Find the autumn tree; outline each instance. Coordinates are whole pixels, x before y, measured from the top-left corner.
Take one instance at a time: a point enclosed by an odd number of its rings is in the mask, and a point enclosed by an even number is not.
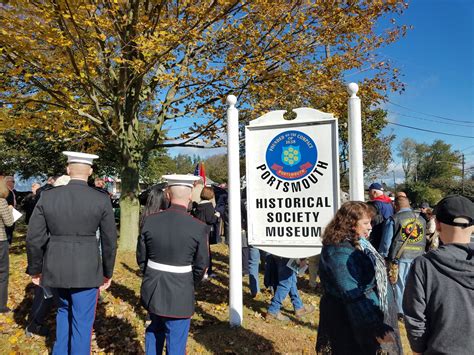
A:
[[[78,127],[96,140],[98,145],[117,152],[115,159],[119,164],[122,183],[120,248],[133,249],[138,231],[138,194],[139,169],[151,151],[160,147],[187,146],[217,146],[221,144],[225,97],[230,93],[238,96],[243,120],[254,118],[271,109],[308,105],[336,114],[344,125],[347,96],[344,85],[346,73],[363,73],[360,96],[370,104],[382,100],[388,88],[399,89],[398,72],[375,54],[375,50],[396,40],[407,28],[403,26],[387,25],[385,31],[376,31],[378,22],[394,13],[401,13],[406,6],[402,0],[371,1],[367,0],[340,1],[310,0],[283,1],[191,0],[178,1],[120,0],[11,0],[0,5],[0,100],[12,113],[6,118],[12,122],[7,126],[22,129],[31,125],[52,127],[65,139],[71,126]],[[176,137],[168,134],[162,129],[175,122],[188,128]]]
[[[160,181],[162,177],[162,175],[174,173],[175,171],[176,165],[172,158],[168,155],[166,151],[162,150],[157,150],[150,153],[147,160],[143,162],[140,171],[140,177],[143,182],[150,185],[154,184]]]
[[[418,143],[411,139],[407,138],[402,141],[398,147],[399,155],[402,159],[402,166],[406,175],[405,184],[405,188],[411,200],[418,204],[424,201],[427,201],[433,204],[439,201],[439,199],[445,195],[462,190],[461,177],[461,155],[456,151],[452,150],[452,146],[441,140],[435,140],[432,144]]]
[[[204,163],[207,175],[210,179],[217,183],[223,183],[228,181],[228,162],[227,155],[223,154],[218,154],[207,158],[204,161]],[[241,171],[241,175],[246,173]]]

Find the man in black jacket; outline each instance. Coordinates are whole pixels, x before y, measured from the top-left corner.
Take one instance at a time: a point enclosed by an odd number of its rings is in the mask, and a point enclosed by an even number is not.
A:
[[[448,196],[439,202],[435,209],[436,219],[436,225],[442,245],[437,249],[415,259],[407,280],[403,301],[407,334],[413,354],[448,354],[465,355],[472,354],[474,347],[474,243],[470,242],[470,237],[474,230],[474,204],[467,198],[460,196]]]
[[[31,217],[27,237],[28,274],[32,276],[32,283],[46,287],[57,288],[60,300],[57,314],[56,337],[53,354],[89,354],[92,329],[99,289],[104,290],[110,286],[115,261],[117,236],[113,212],[108,196],[87,185],[87,179],[92,173],[92,160],[99,157],[84,153],[64,152],[68,157],[68,174],[71,178],[69,184],[49,190],[43,191]],[[99,254],[99,249],[96,238],[96,232],[99,227],[101,232],[102,259]]]
[[[207,230],[207,225],[188,214],[187,208],[191,198],[191,193],[195,176],[187,175],[171,175],[163,177],[168,181],[168,193],[171,206],[162,212],[148,216],[144,222],[138,242],[137,249],[137,262],[144,276],[141,287],[141,302],[150,314],[151,323],[146,330],[145,345],[147,354],[161,354],[166,339],[167,354],[186,354],[186,341],[195,305],[194,294],[194,287],[201,281],[209,263]]]

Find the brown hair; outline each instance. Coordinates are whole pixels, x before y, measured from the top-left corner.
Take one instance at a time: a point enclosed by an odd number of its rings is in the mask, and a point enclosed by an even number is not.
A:
[[[0,180],[0,198],[4,198],[5,199],[9,194],[9,190],[4,179]]]
[[[343,204],[329,224],[327,226],[322,237],[322,241],[324,245],[338,244],[348,238],[352,241],[357,237],[354,232],[354,228],[359,220],[363,218],[371,218],[374,214],[373,210],[367,203],[356,201],[350,201]]]
[[[203,200],[210,200],[214,198],[215,197],[214,190],[210,187],[204,187],[201,192],[200,197]]]
[[[426,212],[426,214],[430,219],[433,215],[433,209],[431,208],[427,208],[425,214]]]

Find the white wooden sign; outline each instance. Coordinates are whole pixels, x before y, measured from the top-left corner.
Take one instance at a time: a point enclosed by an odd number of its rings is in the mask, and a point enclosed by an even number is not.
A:
[[[338,134],[337,120],[331,115],[311,108],[299,108],[293,110],[297,116],[294,120],[285,120],[283,116],[286,111],[272,111],[251,122],[246,128],[246,162],[248,229],[249,244],[279,256],[294,258],[301,258],[319,254],[322,246],[320,238],[325,228],[339,207],[339,179]]]

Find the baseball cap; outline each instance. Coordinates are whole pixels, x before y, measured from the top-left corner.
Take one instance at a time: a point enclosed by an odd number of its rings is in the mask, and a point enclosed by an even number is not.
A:
[[[438,221],[442,223],[454,226],[464,227],[462,228],[468,227],[474,224],[474,203],[465,197],[458,195],[451,195],[441,200],[436,206],[434,212]]]
[[[367,190],[367,191],[372,190],[379,190],[383,191],[384,190],[382,185],[380,183],[374,182],[376,183],[372,183]]]
[[[424,202],[421,204],[421,208],[429,208],[430,207],[428,202]]]

